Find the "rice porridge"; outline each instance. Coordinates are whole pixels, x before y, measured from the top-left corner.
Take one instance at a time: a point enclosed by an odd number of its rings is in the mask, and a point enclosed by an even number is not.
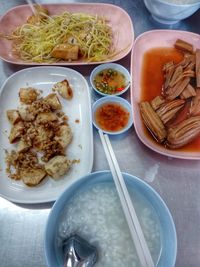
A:
[[[56,235],[55,247],[59,247],[56,252],[59,264],[63,267],[62,242],[63,240],[75,233],[79,235],[93,245],[97,247],[98,253],[98,260],[94,267],[136,267],[140,266],[139,260],[126,222],[116,190],[112,182],[108,183],[105,182],[89,186],[85,189],[83,188],[76,193],[68,202],[60,218]],[[144,232],[145,237],[154,261],[156,263],[161,251],[161,237],[159,220],[155,211],[153,208],[141,194],[135,190],[131,190],[130,195],[134,202],[134,206]]]
[[[181,4],[179,5],[186,4],[193,4],[199,2],[199,0],[163,0],[161,1],[166,2],[174,4]]]

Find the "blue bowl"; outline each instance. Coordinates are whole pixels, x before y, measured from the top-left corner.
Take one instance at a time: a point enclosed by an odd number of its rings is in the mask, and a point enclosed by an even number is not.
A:
[[[146,183],[140,179],[127,173],[122,173],[127,185],[127,188],[136,190],[140,194],[144,197],[144,198],[154,210],[157,217],[159,221],[160,228],[161,244],[161,253],[159,257],[159,260],[156,266],[159,267],[174,267],[176,259],[177,247],[177,239],[176,232],[173,220],[171,215],[166,205],[162,199],[155,190]],[[63,267],[63,265],[60,265],[57,256],[57,249],[55,239],[56,241],[56,234],[57,228],[61,214],[68,201],[72,198],[74,194],[85,188],[89,187],[89,186],[101,183],[114,183],[110,171],[102,171],[100,172],[95,172],[81,178],[70,185],[62,194],[53,206],[48,218],[45,231],[44,245],[45,249],[45,254],[46,260],[48,267]]]
[[[133,122],[132,108],[129,102],[123,98],[115,96],[107,96],[97,100],[93,105],[92,110],[92,118],[94,126],[99,130],[99,129],[106,133],[110,135],[116,135],[121,134],[127,131],[132,126]],[[107,131],[103,129],[100,128],[95,119],[95,113],[97,109],[97,108],[106,103],[112,103],[119,104],[125,108],[129,113],[130,114],[128,123],[127,124],[122,130],[118,131]]]
[[[172,24],[177,23],[181,20],[185,19],[190,16],[197,11],[200,7],[200,1],[196,1],[196,3],[180,4],[171,3],[166,0],[143,0],[146,7],[152,15],[153,18],[160,23],[165,24]]]

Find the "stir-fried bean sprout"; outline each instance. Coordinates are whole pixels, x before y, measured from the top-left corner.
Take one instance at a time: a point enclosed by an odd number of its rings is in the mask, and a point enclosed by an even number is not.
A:
[[[51,53],[55,46],[64,43],[69,43],[78,45],[80,58],[82,58],[87,61],[103,61],[112,56],[112,32],[110,27],[107,23],[105,18],[89,14],[64,12],[63,14],[51,16],[44,14],[43,18],[37,23],[30,23],[28,22],[19,27],[10,35],[6,37],[13,41],[13,51],[23,60],[27,62],[50,63],[58,61],[59,59],[54,58]]]

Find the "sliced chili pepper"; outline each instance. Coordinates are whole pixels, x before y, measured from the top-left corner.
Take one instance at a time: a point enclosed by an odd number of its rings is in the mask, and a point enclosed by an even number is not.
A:
[[[116,91],[120,91],[124,90],[124,87],[119,87],[121,88],[117,88]]]

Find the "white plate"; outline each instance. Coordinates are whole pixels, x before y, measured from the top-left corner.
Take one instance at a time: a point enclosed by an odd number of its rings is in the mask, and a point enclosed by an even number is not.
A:
[[[93,161],[93,138],[91,112],[91,104],[89,88],[86,80],[81,74],[71,69],[60,67],[36,67],[19,71],[8,78],[3,85],[1,89],[0,102],[0,165],[1,169],[0,174],[0,195],[5,198],[14,202],[21,203],[41,203],[53,201],[61,194],[70,183],[91,172]],[[67,154],[70,159],[80,159],[80,163],[74,164],[68,174],[62,178],[56,181],[48,177],[43,180],[42,183],[37,186],[32,188],[27,186],[21,181],[17,181],[10,179],[6,173],[5,154],[5,149],[11,150],[16,146],[9,144],[8,137],[10,130],[10,124],[6,116],[6,110],[16,108],[19,104],[19,100],[18,93],[20,88],[30,86],[43,90],[43,95],[49,94],[54,83],[64,80],[62,79],[67,79],[72,87],[74,94],[72,100],[68,101],[60,97],[64,112],[69,115],[69,124],[73,132],[73,140],[67,149]],[[78,119],[79,123],[74,121]]]

